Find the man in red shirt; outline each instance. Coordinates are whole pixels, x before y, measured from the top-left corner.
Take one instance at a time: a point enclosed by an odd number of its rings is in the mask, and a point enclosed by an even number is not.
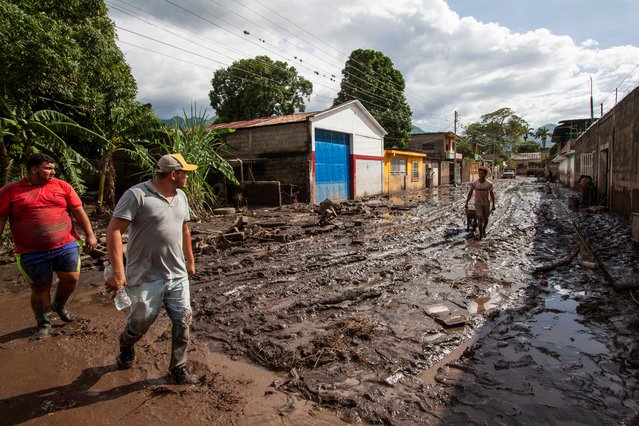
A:
[[[70,212],[84,232],[88,251],[93,251],[97,242],[90,223],[77,194],[69,184],[55,177],[55,166],[53,158],[45,154],[34,154],[29,157],[26,163],[28,174],[25,178],[8,184],[0,189],[0,231],[4,230],[5,222],[9,219],[18,267],[24,278],[31,285],[31,304],[37,323],[38,328],[32,338],[39,339],[48,335],[51,328],[51,312],[56,312],[64,322],[71,322],[75,318],[66,308],[67,299],[77,287],[79,281],[81,240],[75,229]],[[52,305],[50,292],[53,280],[53,271],[60,279]]]
[[[487,173],[487,169],[483,168],[479,168],[478,171],[479,178],[470,184],[470,189],[465,204],[465,208],[467,211],[469,201],[475,192],[475,208],[478,225],[480,233],[479,238],[482,239],[485,235],[489,215],[495,208],[495,199],[492,182],[486,179]],[[492,209],[489,207],[492,201]]]

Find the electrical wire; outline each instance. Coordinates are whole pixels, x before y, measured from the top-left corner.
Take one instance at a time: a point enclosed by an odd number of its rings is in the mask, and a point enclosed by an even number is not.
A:
[[[115,9],[124,13],[132,17],[155,27],[159,29],[181,38],[188,42],[195,44],[231,59],[235,59],[229,56],[191,40],[174,32],[168,30],[160,26],[141,19],[128,12],[121,9],[116,6],[111,5]],[[368,91],[360,87],[343,81],[342,86],[347,89],[352,89],[366,95],[374,100],[378,102],[387,103],[389,99]],[[362,102],[379,109],[387,109],[385,107],[375,103],[370,100],[365,100],[360,97],[356,97]],[[337,93],[337,89],[326,85],[311,78],[308,79],[314,83]],[[206,22],[212,22],[194,12],[188,11]],[[260,61],[269,67],[273,67],[275,65],[264,61]],[[291,59],[280,55],[277,55],[289,61]],[[281,67],[286,72],[290,71],[284,67]],[[174,3],[168,0],[164,0],[173,5]],[[124,1],[120,0],[121,3],[128,4]],[[312,71],[315,71],[308,67],[304,67]],[[232,32],[230,33],[236,36],[238,35]],[[181,9],[186,10],[185,8],[180,6]],[[240,28],[235,26],[236,29],[241,30]],[[256,45],[261,46],[257,43],[252,43]],[[248,33],[244,30],[244,34]],[[392,102],[400,102],[398,100]],[[399,103],[396,107],[400,107]],[[141,10],[141,9],[136,7],[136,9]],[[364,81],[361,77],[360,80]],[[224,22],[228,24],[225,20]]]
[[[375,102],[375,100],[379,102],[386,103],[388,99],[377,94],[370,92],[365,89],[346,82],[343,82],[341,90],[348,89],[352,89],[355,93],[359,92],[360,96],[354,96],[368,108],[382,110],[386,109],[387,107]],[[210,58],[191,51],[186,51],[182,48],[169,43],[163,42],[135,31],[130,30],[119,25],[118,28],[132,33],[140,37],[143,37],[156,42],[164,44],[172,48],[178,49],[183,52],[217,63],[224,66],[228,66],[228,63]],[[207,49],[217,54],[232,60],[235,59],[224,53],[188,39],[174,32],[170,31],[155,24],[141,19],[141,21],[155,27],[175,36],[182,38],[194,44]],[[165,0],[166,2],[211,24],[235,36],[238,36],[234,32],[227,29],[206,18],[199,15],[169,0]],[[128,42],[129,45],[142,49],[171,58],[181,60],[187,63],[195,64],[195,63],[182,59],[176,58],[170,55],[165,54],[149,49],[143,48]],[[337,89],[324,84],[311,78],[310,81],[331,91],[337,91]],[[124,13],[137,19],[140,19],[129,12],[110,3],[109,5],[120,12]],[[148,12],[121,0],[121,2],[141,11],[149,13]],[[235,52],[241,55],[243,53],[235,49],[228,48],[226,45],[224,48]],[[316,93],[311,96],[315,96],[328,99],[328,98],[317,93]],[[197,66],[210,69],[212,68],[197,64]],[[254,45],[265,48],[258,43],[253,42]],[[268,49],[273,55],[278,53]],[[392,121],[398,121],[391,118],[386,118]],[[362,99],[362,97],[367,97],[370,99]],[[257,74],[253,74],[254,76],[258,76]],[[315,72],[316,76],[319,73]],[[449,128],[450,124],[446,127]],[[232,25],[227,22],[225,23]]]
[[[350,56],[336,48],[300,26],[286,17],[277,12],[266,5],[259,0],[254,0],[263,7],[286,21],[290,23],[300,30],[326,45],[343,56],[348,58]],[[373,72],[383,79],[387,80],[396,85],[398,89],[405,90],[405,88],[400,85],[392,80],[388,79],[388,77],[373,70]],[[363,67],[360,71],[368,69],[366,65],[359,62],[355,60],[352,61],[357,64]],[[324,52],[330,55],[331,54],[316,46],[312,44],[310,45]],[[414,93],[415,96],[422,97],[418,94]],[[232,0],[240,4],[238,0]],[[251,11],[251,9],[244,5]],[[426,100],[425,97],[421,99]]]

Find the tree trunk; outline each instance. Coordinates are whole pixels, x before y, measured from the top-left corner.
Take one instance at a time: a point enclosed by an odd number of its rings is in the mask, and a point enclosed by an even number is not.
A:
[[[100,177],[96,210],[96,214],[99,216],[103,216],[114,207],[114,187],[115,171],[113,165],[112,153],[107,153],[102,161],[100,173]]]
[[[1,169],[2,187],[8,183],[9,175],[9,169],[10,161],[4,140],[4,139],[0,138],[0,165]]]

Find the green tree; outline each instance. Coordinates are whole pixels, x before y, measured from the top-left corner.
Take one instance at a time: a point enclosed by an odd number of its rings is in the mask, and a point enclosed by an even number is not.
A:
[[[473,159],[475,154],[481,154],[486,153],[487,146],[488,146],[483,126],[479,123],[471,123],[466,127],[462,136],[461,137],[462,142],[470,147],[473,154],[472,155]]]
[[[18,115],[16,107],[5,98],[0,98],[0,160],[2,185],[13,179],[23,176],[26,172],[22,167],[24,159],[30,154],[36,152],[45,152],[55,158],[58,165],[58,174],[67,181],[80,193],[85,192],[84,182],[80,173],[82,170],[95,171],[94,167],[80,154],[69,146],[63,137],[65,135],[73,135],[86,138],[93,138],[98,136],[93,132],[81,126],[65,115],[57,111],[45,110],[36,111],[26,118]]]
[[[392,60],[381,52],[367,49],[359,49],[352,52],[342,72],[343,77],[341,83],[339,92],[333,103],[334,106],[354,99],[359,100],[388,133],[385,139],[385,144],[388,149],[393,146],[406,147],[410,137],[412,112],[405,98],[405,81],[402,73],[394,68]]]
[[[481,153],[488,154],[494,153],[498,155],[513,151],[513,149],[529,131],[530,127],[526,121],[517,115],[509,108],[502,108],[493,112],[481,116],[481,122],[468,125],[463,136],[470,141],[473,145],[480,147]]]
[[[168,153],[180,152],[188,162],[198,164],[198,169],[190,174],[186,190],[191,211],[197,219],[204,219],[210,216],[212,208],[217,204],[215,191],[208,182],[210,175],[217,172],[236,185],[239,184],[232,167],[220,154],[226,147],[220,136],[235,131],[231,129],[220,129],[213,131],[208,131],[206,110],[197,114],[193,107],[189,118],[184,112],[184,119],[185,127],[180,127],[176,121],[173,128],[169,129],[169,142],[162,147]]]
[[[534,136],[542,140],[542,149],[545,149],[546,142],[548,137],[551,136],[551,132],[545,127],[539,127],[534,134]]]
[[[2,92],[14,102],[18,116],[27,117],[35,111],[44,110],[55,110],[63,113],[85,128],[105,128],[112,109],[134,101],[136,94],[136,85],[129,68],[115,42],[114,25],[107,15],[107,10],[102,0],[69,0],[62,2],[54,0],[0,0],[0,85]],[[79,139],[69,139],[68,144],[83,155],[94,156],[98,147]]]
[[[470,159],[474,159],[475,157],[475,148],[471,142],[467,139],[465,138],[461,138],[461,139],[457,144],[456,149],[457,147],[457,152],[462,154],[464,159],[465,158]]]
[[[528,138],[532,136],[534,137],[534,128],[530,127],[527,130],[526,128],[526,132],[523,136],[524,142],[528,142]]]
[[[522,142],[518,142],[515,146],[513,150],[513,152],[518,153],[528,153],[539,152],[540,148],[539,144],[537,142],[533,141],[526,141]]]
[[[297,111],[305,111],[304,99],[309,99],[313,88],[311,82],[298,75],[295,67],[288,67],[286,63],[279,61],[274,61],[266,56],[258,56],[253,59],[244,59],[234,62],[231,66],[215,71],[212,80],[212,89],[209,93],[210,101],[218,116],[215,122],[220,123],[252,119],[262,117],[268,117],[274,114],[279,115],[291,114]]]
[[[153,113],[150,104],[137,104],[127,108],[113,108],[104,130],[100,128],[100,133],[97,139],[101,142],[100,157],[100,175],[96,213],[103,214],[115,207],[115,191],[116,175],[112,157],[119,152],[125,153],[141,170],[141,175],[152,175],[155,170],[155,162],[148,147],[159,146],[162,140],[166,140],[166,129]]]

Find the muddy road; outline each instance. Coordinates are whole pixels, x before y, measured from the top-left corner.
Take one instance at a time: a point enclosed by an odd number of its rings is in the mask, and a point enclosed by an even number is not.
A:
[[[571,211],[566,208],[571,191],[525,178],[495,181],[497,203],[484,240],[478,240],[467,230],[463,206],[467,191],[465,186],[339,204],[321,212],[302,204],[273,209],[254,209],[250,214],[223,216],[191,225],[198,272],[191,285],[194,320],[189,365],[200,381],[196,386],[173,386],[166,377],[171,327],[164,314],[139,344],[137,364],[129,371],[116,370],[117,337],[125,323],[125,313],[116,311],[102,289],[102,255],[84,259],[81,286],[70,303],[79,320],[67,325],[56,320],[52,336],[38,343],[27,340],[34,326],[28,295],[10,256],[0,256],[0,404],[1,424],[183,424],[294,425],[379,424],[639,424],[639,342],[639,248],[631,241],[628,221],[602,211]]]
[[[467,188],[440,188],[431,193],[414,193],[406,197],[377,198],[336,206],[337,216],[324,226],[318,226],[318,215],[305,205],[258,211],[244,222],[229,218],[225,232],[236,239],[211,246],[212,229],[206,224],[193,226],[199,251],[199,273],[192,288],[195,313],[194,334],[213,351],[244,359],[283,374],[277,389],[338,409],[344,421],[396,424],[489,423],[519,424],[576,422],[590,424],[627,422],[637,417],[639,395],[636,366],[632,361],[639,324],[638,307],[623,287],[633,286],[639,271],[637,248],[630,243],[628,222],[602,212],[572,212],[565,208],[569,191],[555,186],[551,195],[540,182],[519,178],[514,181],[496,180],[497,209],[491,216],[486,239],[478,240],[467,230],[463,206]]]

